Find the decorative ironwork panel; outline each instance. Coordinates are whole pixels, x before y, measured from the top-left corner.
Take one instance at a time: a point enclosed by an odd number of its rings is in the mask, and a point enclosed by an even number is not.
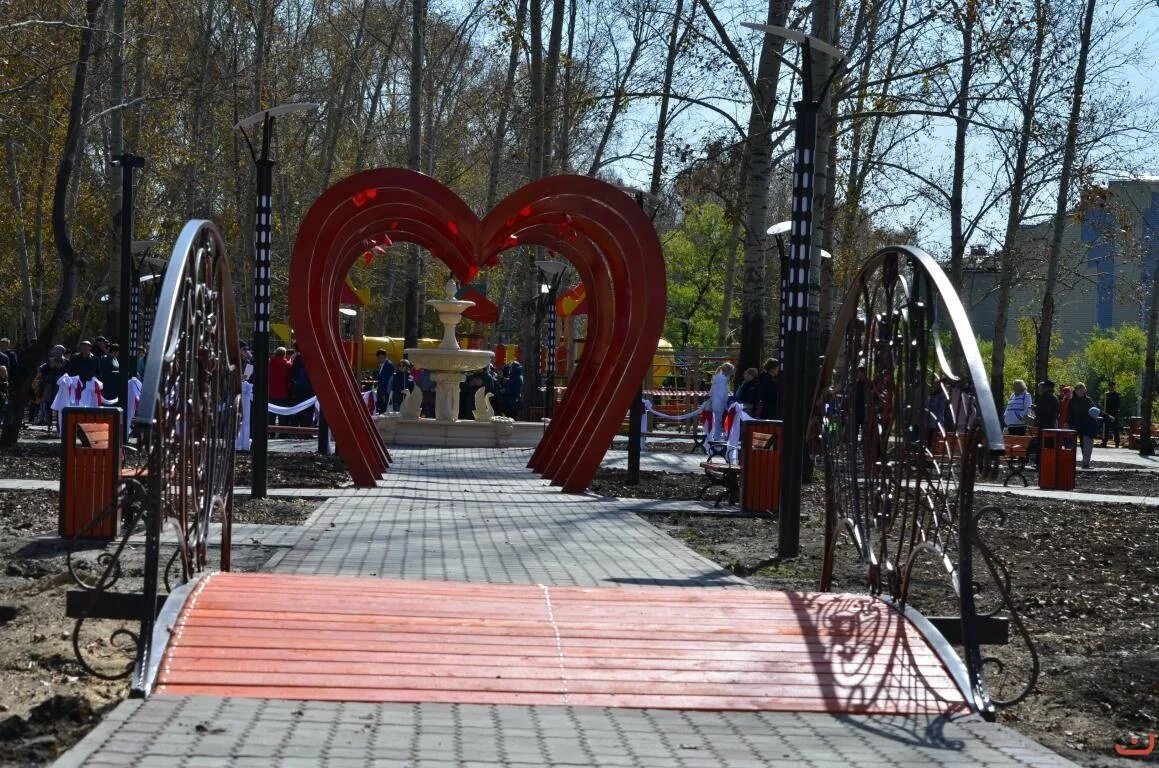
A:
[[[975,708],[992,718],[996,707],[1022,700],[1034,684],[1038,667],[1035,649],[1013,604],[1006,569],[978,535],[978,520],[997,508],[974,509],[974,484],[977,473],[995,471],[1004,449],[1002,429],[983,363],[963,306],[944,272],[929,255],[917,248],[898,246],[879,250],[860,271],[837,318],[822,367],[810,435],[825,462],[826,538],[820,589],[828,590],[833,582],[835,550],[846,533],[863,567],[868,588],[903,610],[911,598],[915,567],[932,565],[946,577],[956,597],[962,624],[963,650]],[[983,667],[998,660],[983,657],[977,637],[978,618],[994,616],[1001,609],[1008,615],[1031,659],[1028,683],[1017,694],[1002,700],[986,688]],[[992,610],[981,612],[976,604],[975,563],[998,598]]]
[[[222,236],[211,222],[194,220],[186,224],[175,246],[159,298],[145,370],[141,400],[134,425],[149,437],[148,482],[150,510],[146,517],[145,599],[151,605],[163,582],[167,589],[188,581],[209,566],[207,554],[211,521],[221,523],[220,568],[229,570],[234,461],[240,388],[240,353],[230,269]],[[153,612],[143,617],[134,689],[146,690],[151,666],[162,649],[152,649]],[[166,562],[161,559],[161,533],[166,527],[174,532],[177,546]]]
[[[131,675],[134,692],[146,693],[163,648],[154,646],[154,630],[158,607],[165,593],[209,568],[210,523],[221,523],[220,569],[229,570],[234,460],[240,389],[240,353],[229,265],[222,237],[212,222],[196,220],[186,223],[174,247],[157,303],[134,430],[139,439],[144,460],[123,470],[116,500],[101,516],[120,514],[124,524],[116,547],[98,559],[101,576],[88,580],[74,570],[73,577],[83,593],[77,601],[74,648],[83,667],[92,674],[111,679]],[[135,661],[119,673],[96,668],[86,661],[80,636],[83,624],[90,618],[124,618],[139,617],[140,631],[120,628],[109,638],[112,643],[129,638],[137,645]],[[146,539],[142,593],[118,593],[111,590],[123,577],[121,558],[129,538],[143,523]]]

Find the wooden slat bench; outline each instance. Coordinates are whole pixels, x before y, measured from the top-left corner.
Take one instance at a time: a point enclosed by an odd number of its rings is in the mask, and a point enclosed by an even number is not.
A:
[[[1127,445],[1130,450],[1139,450],[1142,445],[1142,422],[1131,425],[1128,432],[1127,439]],[[1159,441],[1159,424],[1153,424],[1150,432],[1152,443]]]
[[[703,500],[710,489],[717,487],[722,489],[717,495],[713,506],[719,508],[722,501],[727,498],[729,505],[739,504],[741,465],[709,460],[700,464],[705,473],[705,483],[698,495],[698,499]]]
[[[1028,448],[1033,437],[1029,435],[1004,435],[1004,441],[1005,449],[1004,458],[1007,464],[1007,473],[1002,485],[1007,486],[1012,478],[1017,477],[1022,480],[1024,487],[1028,486],[1028,480],[1024,474],[1030,458]]]
[[[1007,466],[1007,472],[1003,482],[1004,486],[1008,485],[1011,479],[1016,477],[1022,480],[1024,487],[1029,484],[1025,474],[1030,458],[1028,450],[1034,435],[1004,435],[1004,453],[1003,457]],[[934,456],[945,456],[947,443],[952,448],[954,455],[961,456],[960,436],[956,434],[951,434],[943,438],[936,438],[931,447],[931,451]]]

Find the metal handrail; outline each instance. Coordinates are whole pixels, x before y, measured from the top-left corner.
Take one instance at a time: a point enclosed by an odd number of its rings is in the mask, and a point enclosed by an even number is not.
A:
[[[825,546],[820,587],[825,592],[832,584],[836,546],[843,531],[853,540],[871,592],[903,611],[908,605],[913,569],[920,562],[931,562],[944,571],[957,598],[969,690],[965,692],[981,715],[994,718],[996,708],[1022,700],[1033,687],[1038,670],[1036,651],[1011,599],[1008,573],[979,536],[978,520],[995,508],[974,509],[974,481],[979,468],[989,468],[1004,451],[1002,429],[982,358],[965,310],[949,279],[930,254],[911,246],[891,246],[877,251],[863,266],[836,318],[818,381],[809,435],[824,459],[826,487]],[[984,683],[984,666],[993,659],[983,657],[978,639],[980,622],[992,616],[1003,607],[1032,658],[1028,684],[1013,699],[995,700]],[[981,555],[980,564],[1000,598],[996,609],[982,613],[975,605],[975,551]]]
[[[136,663],[132,678],[134,692],[146,695],[151,687],[162,648],[155,647],[156,601],[162,582],[172,590],[173,566],[180,564],[179,584],[186,583],[206,569],[209,526],[212,516],[219,515],[222,522],[221,569],[229,569],[234,456],[240,391],[240,349],[230,268],[223,238],[215,225],[205,220],[191,220],[185,225],[172,250],[156,310],[140,401],[133,424],[148,443],[144,604]],[[167,525],[177,533],[177,549],[162,566],[161,533]]]

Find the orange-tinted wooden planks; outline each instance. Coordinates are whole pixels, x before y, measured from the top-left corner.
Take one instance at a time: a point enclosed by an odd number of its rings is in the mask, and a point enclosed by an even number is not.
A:
[[[275,576],[260,574],[215,574],[193,592],[178,621],[158,677],[157,690],[167,693],[347,701],[581,705],[647,708],[869,713],[940,713],[965,710],[963,698],[940,661],[913,626],[883,604],[864,596],[675,588],[583,588]]]

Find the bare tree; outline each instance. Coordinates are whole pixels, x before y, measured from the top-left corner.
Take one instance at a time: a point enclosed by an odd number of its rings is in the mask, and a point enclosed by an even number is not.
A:
[[[103,0],[86,0],[84,23],[79,36],[79,47],[69,105],[67,131],[56,173],[52,210],[52,226],[60,268],[59,291],[54,308],[36,340],[25,353],[29,364],[21,366],[12,381],[9,416],[0,435],[0,446],[15,446],[30,391],[29,385],[37,370],[30,362],[42,359],[72,314],[81,272],[85,264],[84,258],[75,250],[67,214],[69,193],[74,180],[74,171],[81,148],[86,87],[93,44],[94,29]]]
[[[1077,142],[1084,90],[1087,80],[1087,65],[1090,48],[1096,0],[1087,0],[1082,23],[1079,31],[1080,37],[1079,51],[1064,148],[1055,211],[1051,226],[1051,234],[1037,342],[1036,365],[1036,379],[1041,381],[1048,377],[1051,339],[1054,317],[1055,291],[1058,278],[1059,264]]]

